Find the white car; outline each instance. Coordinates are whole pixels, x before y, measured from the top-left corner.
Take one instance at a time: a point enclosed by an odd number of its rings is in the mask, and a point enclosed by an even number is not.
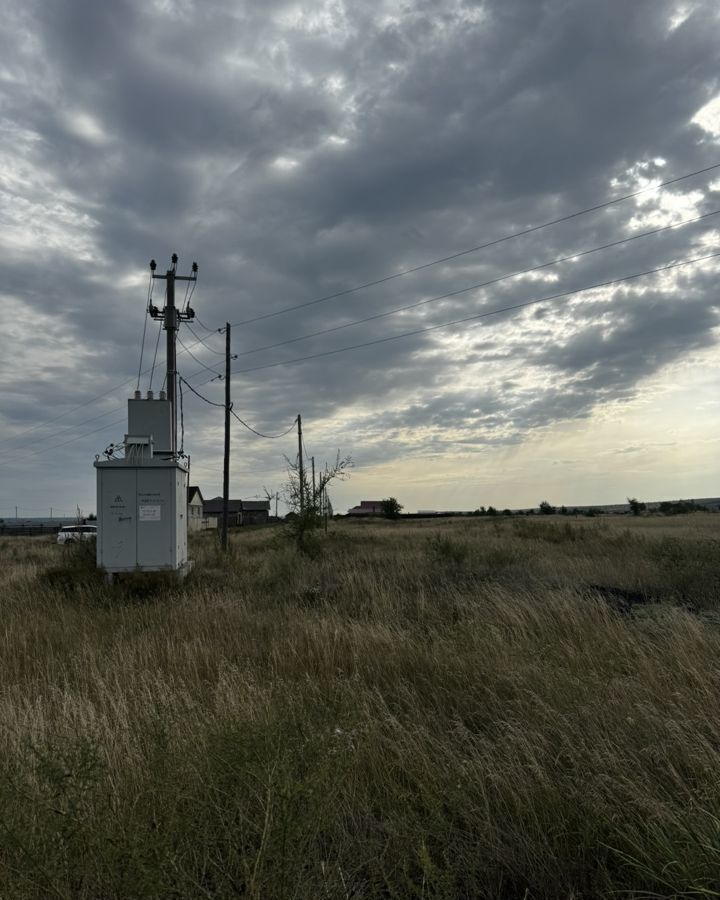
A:
[[[93,525],[73,525],[60,528],[57,537],[57,543],[62,544],[92,540],[97,539],[97,526]]]

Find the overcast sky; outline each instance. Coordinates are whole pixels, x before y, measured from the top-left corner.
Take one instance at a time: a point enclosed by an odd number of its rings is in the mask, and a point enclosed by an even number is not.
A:
[[[659,189],[655,185],[720,164],[720,7],[715,0],[376,0],[312,2],[213,0],[6,0],[0,43],[0,227],[3,321],[0,333],[0,517],[95,509],[94,456],[125,433],[125,405],[138,377],[151,256],[163,271],[176,251],[181,275],[197,260],[201,271],[192,304],[201,322],[181,329],[178,368],[207,398],[221,403],[224,386],[210,378],[223,367],[221,325],[232,322],[235,410],[255,428],[281,432],[302,412],[307,449],[319,462],[350,452],[356,464],[352,479],[332,492],[339,512],[362,500],[395,495],[407,510],[601,503],[718,495],[720,462],[719,260],[712,258],[587,291],[588,287],[720,251],[720,166]],[[261,440],[234,423],[231,494],[249,497],[280,487],[295,440]],[[205,498],[221,492],[222,410],[185,395],[185,449]],[[498,240],[646,188],[633,198],[300,310],[284,310]],[[147,327],[140,387],[148,389],[158,324]],[[454,325],[445,323],[559,294],[566,296]],[[152,388],[163,383],[163,340]],[[577,254],[631,237],[635,240],[582,256]],[[564,262],[507,278],[562,257]]]

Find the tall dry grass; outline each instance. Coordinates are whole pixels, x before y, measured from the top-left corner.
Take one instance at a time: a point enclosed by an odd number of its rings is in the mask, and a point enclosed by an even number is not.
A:
[[[222,558],[214,535],[200,535],[194,545],[197,569],[185,586],[139,577],[112,589],[98,581],[83,547],[69,552],[39,539],[0,540],[0,897],[5,898],[438,898],[703,897],[720,896],[720,744],[719,517],[693,516],[658,535],[634,521],[466,521],[335,524],[317,559],[301,557],[272,529],[233,535],[230,558]]]

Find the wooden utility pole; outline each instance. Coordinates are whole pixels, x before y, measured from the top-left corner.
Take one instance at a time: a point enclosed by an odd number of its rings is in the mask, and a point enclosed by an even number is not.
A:
[[[304,489],[303,447],[302,444],[302,425],[301,416],[299,413],[297,417],[298,435],[298,454],[299,466],[298,470],[299,474],[299,487],[300,515],[302,516],[305,504]]]
[[[223,488],[222,542],[222,551],[227,551],[228,545],[229,484],[230,446],[230,422],[231,400],[231,323],[226,323],[225,330],[226,342],[225,353],[226,357],[225,364],[225,424],[224,447]]]
[[[312,471],[312,504],[313,512],[315,515],[316,509],[316,487],[315,464],[315,460],[314,456],[311,457]]]

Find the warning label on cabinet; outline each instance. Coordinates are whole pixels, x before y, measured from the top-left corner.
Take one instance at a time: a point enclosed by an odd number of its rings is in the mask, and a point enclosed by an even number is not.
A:
[[[139,505],[139,521],[161,521],[161,505]]]

